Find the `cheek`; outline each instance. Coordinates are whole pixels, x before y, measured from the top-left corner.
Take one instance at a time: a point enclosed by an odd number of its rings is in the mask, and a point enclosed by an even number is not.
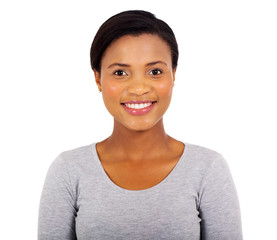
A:
[[[122,87],[118,84],[114,83],[111,81],[103,81],[102,84],[102,90],[103,98],[106,99],[110,99],[114,100],[118,98],[119,97],[122,90]]]
[[[170,81],[164,81],[166,82],[162,82],[158,84],[156,89],[158,89],[159,93],[160,96],[163,97],[167,97],[171,98],[173,86],[173,83]]]

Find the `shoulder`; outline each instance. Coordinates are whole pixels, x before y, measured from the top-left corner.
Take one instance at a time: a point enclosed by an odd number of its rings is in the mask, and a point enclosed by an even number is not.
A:
[[[68,164],[74,164],[74,163],[86,160],[91,157],[93,146],[95,144],[91,144],[83,146],[82,146],[64,151],[59,154],[59,157]]]
[[[190,171],[186,171],[186,175],[187,175],[191,178],[196,179],[200,185],[204,183],[208,179],[217,179],[217,178],[221,179],[227,177],[225,176],[230,176],[230,171],[227,162],[221,153],[212,149],[198,145],[193,144],[185,143],[187,152],[184,155],[184,169],[188,170]]]
[[[185,156],[187,161],[191,164],[195,165],[204,169],[206,169],[212,166],[215,162],[221,161],[224,159],[223,158],[222,154],[215,150],[202,146],[194,144],[189,143],[185,143],[185,151],[188,151],[184,154]]]
[[[191,169],[197,170],[195,172],[199,173],[199,177],[201,174],[202,184],[202,188],[208,185],[216,185],[221,184],[228,183],[232,182],[232,178],[230,170],[227,162],[221,153],[211,149],[198,145],[188,144],[188,155],[187,159],[190,165]]]
[[[63,151],[59,154],[57,156],[51,164],[49,168],[49,171],[56,173],[66,173],[71,175],[72,174],[74,175],[79,169],[84,167],[84,166],[88,165],[89,162],[92,162],[93,154],[93,148],[94,144],[90,144],[88,145],[82,146],[67,150]]]

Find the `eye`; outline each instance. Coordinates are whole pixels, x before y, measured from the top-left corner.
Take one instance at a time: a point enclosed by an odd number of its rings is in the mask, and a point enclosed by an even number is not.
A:
[[[112,74],[119,76],[124,76],[128,74],[124,71],[122,70],[117,70]]]
[[[154,69],[150,71],[149,74],[152,75],[158,75],[162,73],[162,70],[158,69]]]

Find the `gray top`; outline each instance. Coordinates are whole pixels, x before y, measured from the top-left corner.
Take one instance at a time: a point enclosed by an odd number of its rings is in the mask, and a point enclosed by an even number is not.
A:
[[[239,205],[236,190],[227,164],[222,155],[212,150],[196,145],[185,143],[185,149],[177,164],[167,177],[157,185],[144,190],[126,190],[113,183],[104,170],[96,152],[96,142],[89,145],[63,152],[58,156],[49,168],[42,193],[40,205],[38,229],[38,240],[63,240],[76,239],[81,240],[104,239],[172,239],[177,240],[181,239],[196,240],[242,240],[242,235]]]

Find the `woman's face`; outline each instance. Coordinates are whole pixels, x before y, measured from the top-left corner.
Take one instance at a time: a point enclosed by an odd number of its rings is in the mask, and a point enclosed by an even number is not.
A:
[[[114,118],[116,122],[131,130],[138,131],[148,130],[161,120],[170,103],[175,79],[175,70],[172,69],[172,59],[170,49],[168,45],[161,38],[156,35],[147,34],[143,34],[138,36],[133,36],[127,35],[120,38],[113,42],[106,50],[101,61],[101,73],[95,71],[95,76],[98,87],[101,88],[104,102],[107,109]]]

